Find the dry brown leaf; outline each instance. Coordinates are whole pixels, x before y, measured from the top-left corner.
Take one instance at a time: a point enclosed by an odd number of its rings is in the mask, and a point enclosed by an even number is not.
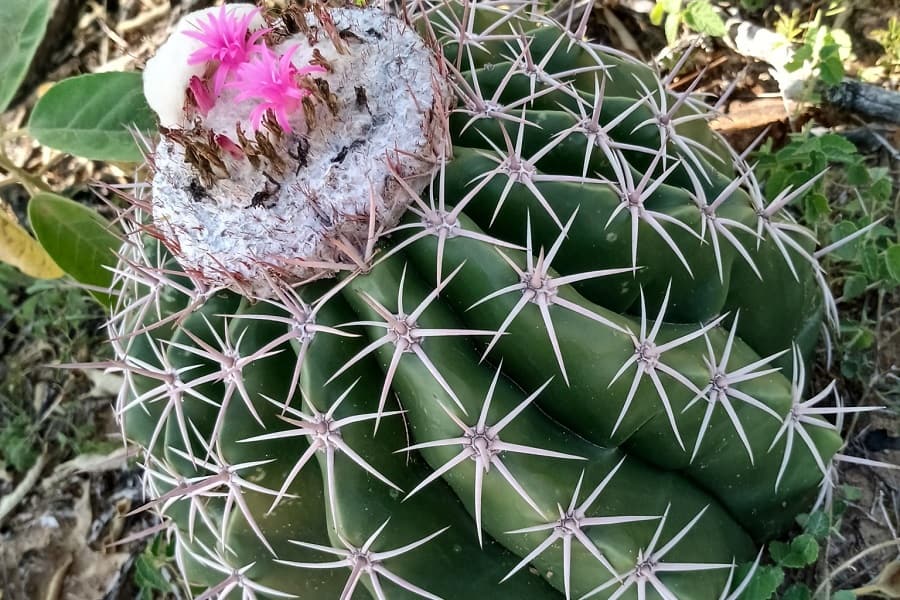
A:
[[[4,215],[8,216],[11,220],[16,220],[15,213],[5,200],[0,196],[0,215]]]
[[[127,447],[121,446],[107,454],[81,454],[66,462],[57,465],[51,475],[45,477],[41,484],[42,488],[46,489],[54,487],[67,478],[75,474],[84,473],[97,473],[121,469],[126,465],[130,454]]]

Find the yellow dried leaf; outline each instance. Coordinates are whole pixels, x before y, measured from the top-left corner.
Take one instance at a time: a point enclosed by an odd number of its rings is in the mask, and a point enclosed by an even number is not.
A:
[[[859,597],[870,595],[886,598],[896,598],[900,597],[900,560],[896,560],[886,564],[876,581],[869,585],[852,590],[855,595]]]
[[[0,197],[0,215],[4,214],[14,221],[16,221],[15,214],[10,206]]]
[[[13,215],[4,210],[0,210],[0,262],[5,262],[14,266],[29,276],[42,279],[50,279],[62,277],[64,273],[34,238],[18,223]]]

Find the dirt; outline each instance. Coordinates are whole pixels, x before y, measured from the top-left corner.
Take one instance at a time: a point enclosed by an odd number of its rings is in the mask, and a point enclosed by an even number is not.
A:
[[[137,470],[122,468],[124,460],[111,463],[116,469],[105,473],[74,474],[55,480],[53,487],[44,484],[34,492],[0,533],[0,587],[4,598],[81,600],[97,598],[124,599],[134,596],[129,576],[129,568],[142,544],[125,545],[119,548],[107,545],[121,538],[123,532],[139,529],[144,518],[125,518],[126,513],[141,503],[141,487]]]

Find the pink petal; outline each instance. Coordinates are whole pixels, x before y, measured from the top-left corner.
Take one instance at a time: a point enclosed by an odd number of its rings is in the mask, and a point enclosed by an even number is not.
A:
[[[316,73],[324,73],[328,71],[325,68],[317,65],[306,65],[297,69],[297,74],[301,76]]]
[[[264,28],[257,30],[251,34],[246,43],[248,51],[248,54],[259,50],[262,45],[257,45],[256,42],[263,36],[273,30],[270,28]]]
[[[251,127],[252,131],[256,131],[260,128],[262,119],[265,113],[269,108],[266,103],[261,103],[256,107],[252,110],[250,117]]]
[[[219,96],[224,86],[227,76],[231,73],[231,68],[227,65],[222,64],[217,69],[213,81],[213,94],[215,97]]]
[[[290,133],[292,130],[291,126],[289,122],[288,117],[283,107],[278,107],[273,110],[276,120],[281,128],[287,133]]]
[[[241,159],[244,155],[244,154],[240,147],[226,135],[222,134],[216,134],[215,139],[216,143],[224,150],[230,154],[234,159]]]
[[[190,79],[189,88],[198,109],[205,118],[214,105],[214,99],[209,93],[203,81],[198,76],[194,76]]]

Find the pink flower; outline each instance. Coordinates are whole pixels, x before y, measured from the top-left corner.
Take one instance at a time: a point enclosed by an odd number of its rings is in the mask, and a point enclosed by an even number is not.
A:
[[[298,68],[290,61],[299,46],[294,46],[279,57],[268,48],[262,45],[249,61],[239,67],[234,81],[228,85],[239,90],[236,100],[241,101],[252,98],[262,99],[250,114],[251,125],[254,131],[258,129],[266,112],[271,110],[278,123],[284,131],[290,132],[289,114],[302,106],[302,99],[310,95],[311,91],[300,86],[297,78],[309,74],[326,72],[323,67],[309,65]]]
[[[234,12],[228,13],[224,4],[217,14],[210,14],[206,22],[200,21],[197,31],[185,31],[184,34],[202,42],[203,46],[188,57],[188,64],[192,65],[214,61],[218,62],[213,81],[213,95],[218,96],[226,81],[228,75],[248,60],[251,54],[261,46],[254,45],[269,29],[260,29],[250,34],[249,29],[251,20],[259,14],[258,8],[249,11],[241,17],[237,17]]]

